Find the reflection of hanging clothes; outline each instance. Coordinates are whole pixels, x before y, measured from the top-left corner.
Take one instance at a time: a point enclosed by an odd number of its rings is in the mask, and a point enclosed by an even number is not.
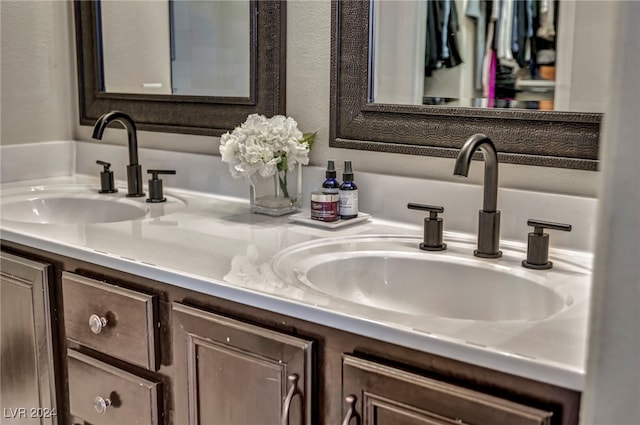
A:
[[[500,63],[514,67],[518,64],[514,61],[512,46],[514,15],[514,0],[502,0],[502,6],[500,9],[500,16],[498,21],[497,44],[497,56],[500,61]]]
[[[555,33],[557,26],[558,9],[561,0],[468,0],[467,16],[476,20],[478,26],[478,17],[477,2],[484,3],[485,20],[487,21],[484,56],[481,62],[477,62],[476,67],[482,62],[482,91],[489,103],[499,107],[523,107],[521,103],[513,102],[520,91],[526,90],[516,83],[524,79],[540,79],[539,65],[547,64],[551,69],[555,63],[556,53]],[[500,98],[509,102],[499,102]]]
[[[517,63],[520,68],[526,67],[530,57],[530,40],[533,35],[532,20],[532,0],[516,1],[514,13],[513,44],[512,48],[514,57]]]
[[[439,69],[443,67],[450,68],[454,67],[462,63],[457,43],[457,33],[459,29],[458,16],[456,6],[454,0],[429,0],[427,7],[427,23],[426,58],[425,75],[430,76],[433,70]]]
[[[476,90],[482,90],[483,59],[485,54],[485,48],[487,33],[486,6],[485,0],[468,0],[467,7],[465,14],[469,17],[475,20],[475,25],[476,29],[475,36],[476,43],[474,78],[474,86]]]
[[[541,38],[549,41],[553,41],[555,37],[555,9],[554,0],[540,0],[540,26],[537,31],[537,36]]]

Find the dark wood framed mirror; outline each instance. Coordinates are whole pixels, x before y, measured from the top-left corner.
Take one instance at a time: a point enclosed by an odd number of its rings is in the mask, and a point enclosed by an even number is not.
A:
[[[331,102],[330,147],[443,157],[455,157],[459,149],[468,137],[476,133],[484,133],[493,140],[499,152],[499,161],[510,163],[587,170],[596,170],[598,165],[599,141],[602,114],[511,109],[489,109],[420,105],[397,105],[374,103],[370,101],[370,0],[332,1]]]
[[[240,125],[251,113],[259,113],[268,116],[285,113],[286,2],[249,0],[250,80],[248,97],[230,97],[154,94],[113,93],[104,91],[101,77],[102,67],[99,42],[100,38],[98,25],[99,1],[74,1],[77,53],[80,124],[92,126],[103,113],[113,110],[120,110],[132,116],[140,130],[218,136]]]

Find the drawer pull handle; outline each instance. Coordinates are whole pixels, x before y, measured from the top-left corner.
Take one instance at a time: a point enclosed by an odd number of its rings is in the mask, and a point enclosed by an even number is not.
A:
[[[103,398],[99,396],[95,398],[94,403],[94,407],[95,411],[99,414],[104,414],[109,406],[111,406],[112,402],[109,398]]]
[[[345,401],[349,407],[347,412],[341,425],[350,425],[352,419],[356,418],[356,425],[360,425],[360,421],[359,416],[356,410],[356,403],[357,399],[355,395],[349,395],[345,397]]]
[[[297,383],[299,378],[297,374],[292,374],[287,376],[290,383],[290,387],[283,403],[281,422],[281,425],[289,425],[289,412],[291,404],[293,397],[297,394],[301,396],[302,395],[297,386]]]
[[[108,322],[106,318],[105,317],[101,317],[95,314],[92,314],[89,319],[89,326],[92,333],[96,334],[96,335],[101,333],[101,332],[106,326]]]

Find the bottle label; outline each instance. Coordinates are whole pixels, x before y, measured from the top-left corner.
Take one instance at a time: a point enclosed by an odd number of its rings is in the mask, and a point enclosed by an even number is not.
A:
[[[322,202],[311,200],[311,219],[316,220],[328,222],[337,221],[339,217],[338,205],[338,201],[334,201]]]
[[[358,212],[358,190],[341,190],[339,193],[339,210],[340,216],[356,216]]]

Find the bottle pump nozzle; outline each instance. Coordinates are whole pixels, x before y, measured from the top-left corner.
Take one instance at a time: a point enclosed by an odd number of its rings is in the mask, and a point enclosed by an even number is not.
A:
[[[354,176],[353,175],[352,167],[352,163],[350,160],[346,160],[344,163],[343,180],[346,181],[352,181]]]
[[[333,160],[328,160],[326,174],[326,178],[335,178],[337,175],[334,162]]]

